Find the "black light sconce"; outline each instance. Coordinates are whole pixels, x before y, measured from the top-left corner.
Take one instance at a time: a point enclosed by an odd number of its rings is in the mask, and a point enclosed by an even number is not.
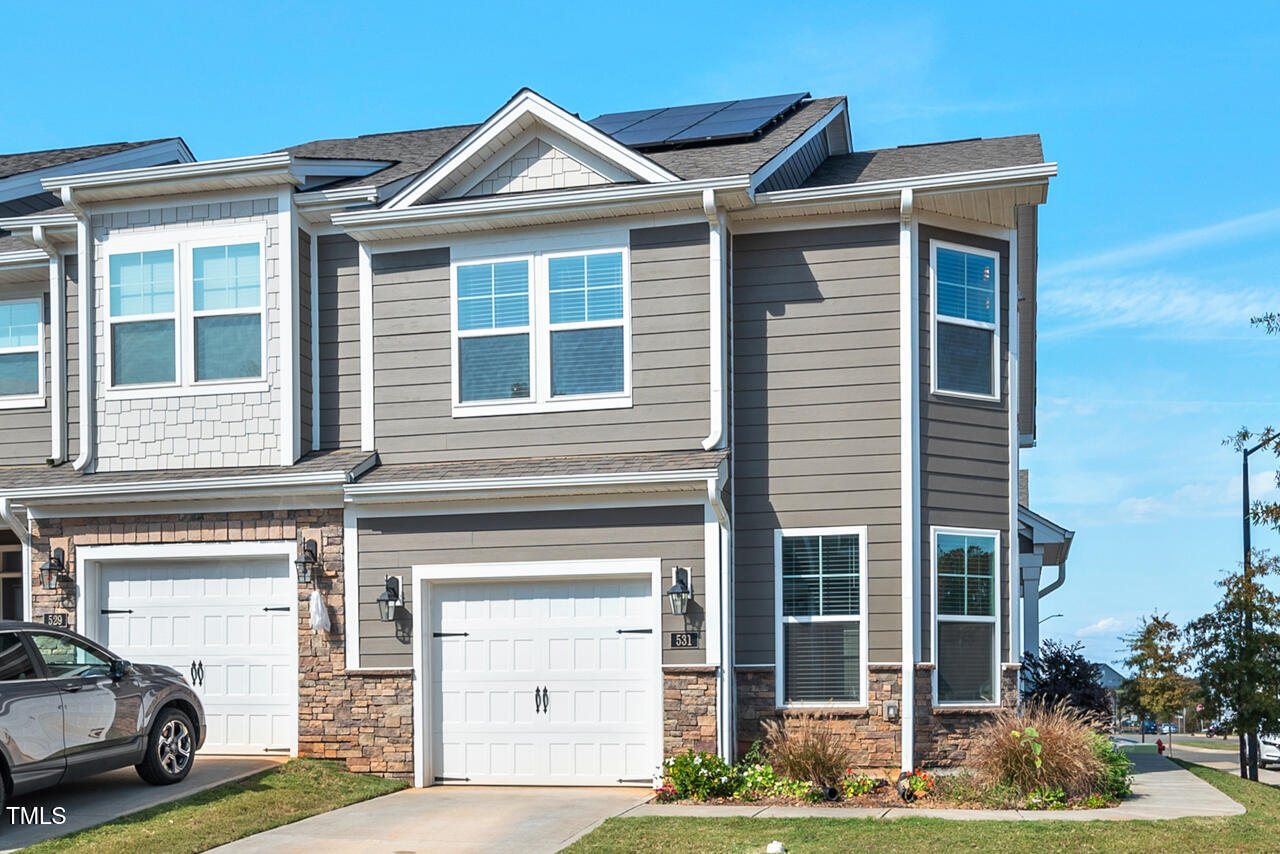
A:
[[[672,567],[673,584],[667,593],[670,603],[672,615],[681,616],[686,614],[688,605],[693,593],[690,577],[690,570],[685,567]]]
[[[377,598],[380,621],[385,622],[391,622],[395,620],[397,607],[403,605],[403,600],[400,577],[385,576],[385,590]]]
[[[47,590],[55,590],[59,585],[61,576],[65,571],[65,554],[63,548],[55,548],[50,557],[40,568],[42,587]]]
[[[314,538],[303,542],[301,554],[294,561],[297,571],[299,582],[303,584],[311,584],[318,587],[319,575],[318,571],[319,565],[317,554],[317,545]]]

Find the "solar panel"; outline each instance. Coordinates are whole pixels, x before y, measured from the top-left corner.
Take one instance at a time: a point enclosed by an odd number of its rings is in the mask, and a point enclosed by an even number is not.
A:
[[[697,141],[749,137],[790,110],[803,99],[809,97],[808,92],[778,96],[600,115],[588,123],[624,144],[637,147],[665,145]]]

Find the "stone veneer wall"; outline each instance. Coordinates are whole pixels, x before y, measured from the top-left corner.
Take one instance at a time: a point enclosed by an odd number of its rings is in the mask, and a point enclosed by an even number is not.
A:
[[[900,723],[887,721],[884,716],[884,703],[890,700],[900,700],[900,667],[870,666],[868,680],[868,705],[860,709],[777,709],[775,703],[775,672],[773,668],[750,668],[736,670],[738,730],[738,757],[744,755],[754,741],[764,737],[764,720],[786,719],[818,714],[827,716],[833,729],[840,735],[850,751],[851,765],[868,768],[895,767],[900,763]]]
[[[664,757],[688,750],[716,752],[717,733],[716,728],[716,666],[685,665],[663,668],[663,720],[664,736],[663,753]]]
[[[915,752],[917,764],[932,767],[951,767],[965,764],[970,743],[975,732],[992,719],[993,710],[978,708],[932,708],[932,664],[918,664],[916,672],[916,727]],[[1018,665],[1005,666],[1001,670],[1001,693],[1002,707],[1015,710],[1019,705]]]
[[[93,215],[91,221],[94,239],[94,346],[97,434],[96,471],[279,465],[280,385],[280,308],[278,203],[272,198],[173,206]],[[266,280],[265,318],[267,341],[265,390],[219,394],[217,388],[164,390],[152,396],[117,398],[104,393],[109,380],[106,351],[108,248],[102,240],[116,235],[154,234],[162,248],[166,230],[208,227],[213,238],[219,226],[265,224],[264,256]],[[178,329],[184,359],[191,350],[190,329]],[[189,258],[178,259],[177,269],[187,269]]]
[[[344,761],[350,770],[410,780],[413,770],[412,674],[407,671],[349,671],[345,669],[345,623],[343,611],[343,523],[341,509],[155,515],[123,518],[34,519],[31,543],[33,606],[33,619],[40,622],[47,613],[67,613],[73,627],[81,628],[74,610],[74,587],[77,577],[76,551],[80,546],[144,543],[200,543],[317,540],[322,576],[320,588],[330,611],[332,630],[321,636],[312,631],[308,622],[310,587],[298,587],[299,689],[299,755]],[[69,577],[60,590],[46,591],[40,586],[39,567],[47,560],[52,548],[64,548]]]

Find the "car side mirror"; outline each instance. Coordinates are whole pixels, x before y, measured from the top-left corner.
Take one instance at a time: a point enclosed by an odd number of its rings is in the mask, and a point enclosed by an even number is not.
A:
[[[113,659],[110,665],[109,675],[113,680],[118,680],[124,677],[127,673],[131,666],[131,662],[121,659]]]

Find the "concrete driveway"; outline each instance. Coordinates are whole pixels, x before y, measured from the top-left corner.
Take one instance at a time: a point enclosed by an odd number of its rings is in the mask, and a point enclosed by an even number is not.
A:
[[[181,783],[170,786],[152,786],[142,781],[132,767],[109,772],[12,799],[0,820],[0,852],[9,852],[49,839],[109,821],[131,813],[177,799],[248,776],[284,761],[281,757],[198,756],[191,771]],[[44,824],[24,824],[13,808],[25,808],[28,817],[34,818],[42,807]],[[54,824],[54,808],[61,808],[66,818],[62,824]]]
[[[647,800],[653,793],[645,788],[559,788],[438,786],[403,791],[287,825],[214,849],[219,854],[273,854],[298,851],[349,852],[377,852],[381,854],[421,854],[425,852],[449,852],[453,854],[553,854],[602,822]]]

